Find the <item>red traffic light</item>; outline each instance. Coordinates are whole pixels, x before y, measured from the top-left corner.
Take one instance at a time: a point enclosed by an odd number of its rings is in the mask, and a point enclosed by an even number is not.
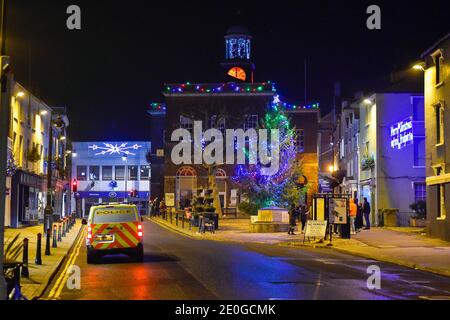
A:
[[[72,192],[75,192],[73,193],[77,192],[77,189],[78,183],[76,179],[74,179],[72,183]]]

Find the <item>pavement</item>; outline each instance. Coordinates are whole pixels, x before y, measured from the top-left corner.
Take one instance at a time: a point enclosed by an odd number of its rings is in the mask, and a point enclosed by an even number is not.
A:
[[[333,250],[318,250],[311,248],[299,248],[260,243],[234,243],[223,241],[200,240],[196,237],[188,237],[152,221],[145,221],[143,225],[144,235],[144,262],[136,262],[124,255],[114,255],[106,256],[95,264],[86,264],[86,246],[79,240],[70,255],[46,290],[41,299],[64,300],[92,299],[99,300],[181,300],[207,300],[214,299],[249,300],[289,299],[302,300],[325,299],[344,299],[351,300],[374,299],[378,300],[395,299],[450,299],[450,278],[430,273],[337,252]],[[380,286],[375,288],[367,285],[371,273],[367,269],[375,265],[380,268]],[[72,286],[66,279],[68,268],[74,265],[80,268],[78,286]]]
[[[220,229],[213,233],[198,234],[198,228],[192,229],[177,227],[174,222],[166,221],[159,218],[151,218],[158,224],[189,237],[197,239],[245,243],[255,243],[268,244],[301,248],[332,249],[340,252],[362,257],[395,264],[450,277],[450,243],[442,240],[427,237],[424,228],[408,228],[400,227],[378,228],[374,227],[369,230],[364,230],[348,239],[334,238],[331,245],[327,242],[305,241],[302,233],[291,236],[286,233],[252,233],[248,232],[249,219],[221,219],[219,223]]]
[[[21,241],[26,238],[29,240],[29,278],[21,277],[22,293],[29,300],[38,298],[44,291],[54,275],[55,275],[68,253],[82,228],[81,221],[78,221],[67,234],[62,238],[62,242],[57,243],[58,248],[51,248],[49,257],[45,255],[45,244],[46,238],[42,235],[42,244],[41,251],[42,265],[36,265],[35,262],[37,247],[37,234],[43,232],[43,226],[41,225],[17,229],[5,228],[5,246],[18,232],[20,240]]]

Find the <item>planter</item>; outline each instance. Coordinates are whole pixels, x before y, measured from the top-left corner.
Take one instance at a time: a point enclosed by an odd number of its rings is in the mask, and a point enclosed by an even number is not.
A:
[[[410,220],[410,226],[413,227],[426,227],[427,225],[427,221],[426,219],[414,218],[411,217]]]

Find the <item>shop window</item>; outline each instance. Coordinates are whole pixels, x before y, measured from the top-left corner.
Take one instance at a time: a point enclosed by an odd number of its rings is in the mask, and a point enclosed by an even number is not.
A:
[[[142,165],[144,166],[140,166],[140,180],[149,180],[150,176],[150,166],[148,165]]]
[[[87,179],[87,166],[77,166],[77,180],[80,181],[86,181]]]
[[[112,174],[112,166],[102,166],[102,180],[105,181],[109,181],[113,179]]]
[[[119,181],[123,181],[125,178],[125,166],[115,166],[115,180]]]
[[[129,180],[134,181],[138,179],[138,166],[128,166],[128,178]]]
[[[89,180],[92,181],[98,181],[100,178],[100,167],[98,166],[90,166],[89,169]]]

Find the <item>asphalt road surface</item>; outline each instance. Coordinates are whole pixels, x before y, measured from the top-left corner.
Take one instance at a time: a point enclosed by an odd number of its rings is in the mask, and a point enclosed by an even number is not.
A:
[[[86,260],[86,250],[83,240],[74,248],[73,253],[43,295],[42,299],[61,299],[65,300],[82,299],[111,300],[158,299],[230,299],[234,300],[253,299],[414,299],[450,297],[450,278],[335,252],[331,250],[319,249],[303,249],[257,244],[239,244],[191,239],[168,230],[152,222],[144,222],[145,261],[141,263],[133,262],[125,256],[104,257],[99,264],[87,265]],[[367,268],[372,265],[378,266],[381,271],[381,289],[367,289],[368,276]],[[67,282],[77,284],[73,280],[64,278],[68,266],[73,264],[80,268],[80,289],[67,286]]]

